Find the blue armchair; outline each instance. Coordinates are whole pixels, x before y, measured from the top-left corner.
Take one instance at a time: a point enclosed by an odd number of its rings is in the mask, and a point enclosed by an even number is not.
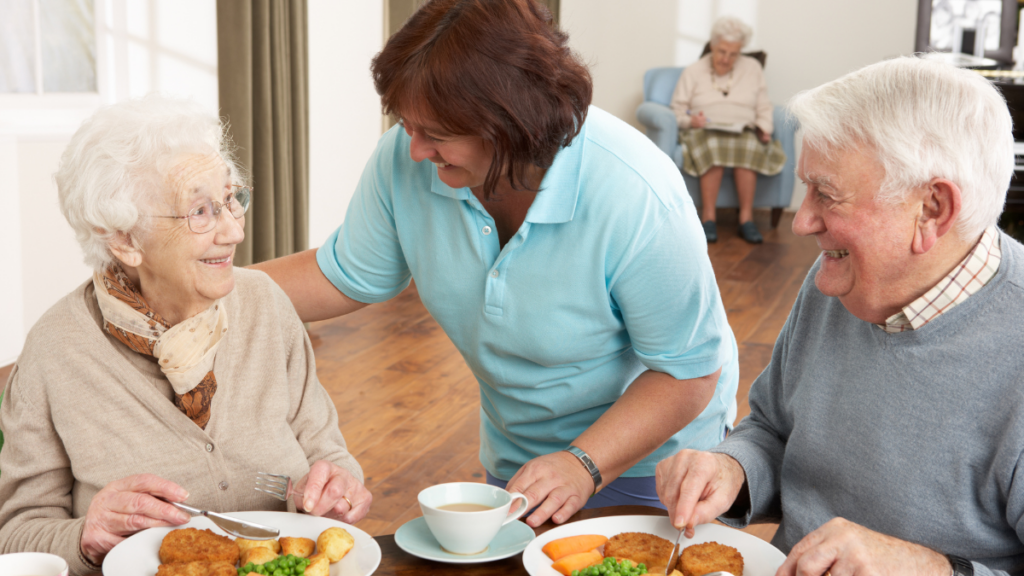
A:
[[[661,67],[648,70],[644,77],[644,102],[637,108],[637,119],[646,129],[647,136],[674,161],[681,170],[683,163],[683,147],[678,138],[678,125],[674,114],[669,107],[672,95],[683,69],[679,67]],[[754,203],[754,207],[771,207],[771,227],[777,227],[783,209],[790,205],[795,181],[795,139],[796,123],[783,107],[775,105],[773,118],[774,126],[773,138],[780,141],[787,157],[783,171],[774,176],[758,175]],[[731,168],[726,169],[717,199],[717,207],[739,207]],[[683,172],[687,188],[696,205],[700,206],[701,201],[699,180]]]

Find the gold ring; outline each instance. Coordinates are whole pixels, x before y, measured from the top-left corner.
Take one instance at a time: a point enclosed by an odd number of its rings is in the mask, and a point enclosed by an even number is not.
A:
[[[352,503],[347,497],[343,495],[342,497],[349,505],[350,509],[354,508],[353,504]]]

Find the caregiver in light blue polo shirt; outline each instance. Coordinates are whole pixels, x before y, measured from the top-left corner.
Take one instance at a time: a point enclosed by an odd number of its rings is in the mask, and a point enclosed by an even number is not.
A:
[[[701,226],[678,169],[647,138],[622,121],[589,104],[592,90],[589,72],[566,47],[567,37],[545,21],[547,12],[529,0],[433,0],[419,10],[374,59],[372,71],[385,110],[402,120],[382,137],[365,170],[341,226],[320,249],[261,265],[289,294],[304,321],[332,317],[398,295],[414,278],[423,303],[457,347],[479,382],[481,395],[481,460],[490,482],[526,494],[537,508],[526,520],[533,527],[550,518],[561,523],[583,506],[642,504],[659,506],[654,480],[656,463],[683,448],[715,447],[736,416],[737,351],[712,271]]]

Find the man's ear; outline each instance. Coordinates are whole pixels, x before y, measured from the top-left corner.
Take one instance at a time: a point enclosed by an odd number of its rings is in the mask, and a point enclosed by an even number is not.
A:
[[[123,264],[133,268],[137,267],[142,263],[143,257],[141,246],[134,237],[129,233],[117,232],[112,235],[108,241],[108,246],[112,254]]]
[[[916,225],[912,248],[914,254],[924,254],[936,244],[940,238],[950,231],[956,223],[962,208],[961,193],[959,186],[950,180],[942,178],[933,178],[924,188],[921,200],[921,211]]]

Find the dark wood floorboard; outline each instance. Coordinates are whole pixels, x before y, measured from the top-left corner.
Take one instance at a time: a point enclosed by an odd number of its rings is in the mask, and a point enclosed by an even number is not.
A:
[[[367,486],[375,496],[370,514],[357,525],[372,535],[391,534],[406,521],[420,515],[416,499],[420,489],[446,481],[484,481],[484,471],[479,462],[479,394],[477,383],[463,359],[421,303],[414,285],[390,301],[370,306],[345,317],[313,324],[309,331],[315,351],[318,374],[338,409],[340,425],[351,450],[364,468]],[[770,229],[768,211],[755,210],[755,219],[764,236],[764,244],[750,245],[738,237],[735,211],[719,211],[719,241],[709,246],[709,254],[739,350],[741,372],[738,393],[738,420],[749,413],[747,398],[750,385],[770,360],[773,344],[784,323],[801,284],[819,252],[814,238],[797,238],[791,232],[792,213],[784,214],[778,229]],[[775,525],[752,526],[747,531],[767,540],[774,534]],[[5,382],[12,366],[0,367],[0,382]]]

